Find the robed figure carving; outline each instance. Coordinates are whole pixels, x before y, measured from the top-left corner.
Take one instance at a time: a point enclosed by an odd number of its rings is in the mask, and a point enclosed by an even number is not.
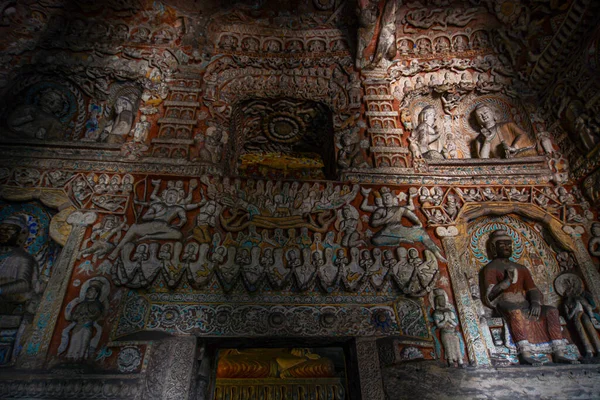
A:
[[[29,231],[26,219],[23,215],[12,215],[0,222],[0,314],[12,314],[19,305],[24,304],[26,312],[35,313],[37,291],[35,290],[38,283],[38,264],[34,257],[21,247]]]
[[[475,114],[477,121],[480,126],[480,134],[476,139],[475,145],[476,149],[476,153],[475,157],[484,159],[487,158],[512,158],[532,156],[537,156],[536,143],[530,139],[527,133],[520,128],[513,122],[508,122],[500,123],[495,111],[489,106],[482,103],[475,108]]]
[[[0,336],[4,339],[0,339],[0,365],[10,364],[19,354],[30,333],[30,327],[40,299],[40,295],[43,288],[42,282],[39,278],[38,263],[34,257],[26,251],[23,247],[29,234],[28,218],[24,215],[15,214],[0,221]],[[7,339],[15,334],[13,345]]]
[[[553,353],[554,362],[572,363],[574,361],[564,357],[564,342],[562,336],[558,310],[554,307],[543,305],[543,296],[541,292],[536,286],[528,269],[524,266],[510,260],[512,253],[512,239],[505,230],[497,230],[490,234],[488,242],[488,255],[491,261],[480,271],[482,298],[487,306],[495,310],[506,320],[513,338],[517,345],[522,363],[527,364],[536,364],[540,363],[534,357],[531,344],[551,341]]]

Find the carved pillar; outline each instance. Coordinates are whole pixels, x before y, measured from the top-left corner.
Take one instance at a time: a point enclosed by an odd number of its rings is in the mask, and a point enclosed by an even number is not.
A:
[[[458,313],[459,318],[466,344],[469,359],[471,364],[479,366],[490,366],[491,363],[477,314],[471,296],[469,287],[463,270],[457,243],[459,231],[456,227],[452,226],[447,228],[443,227],[437,227],[436,234],[441,238],[448,262],[448,269]]]
[[[196,337],[186,336],[188,337],[174,337],[159,342],[153,347],[153,351],[147,373],[145,389],[142,398],[149,400],[186,400],[190,399],[192,380],[195,371]]]
[[[96,213],[75,211],[67,217],[67,223],[72,226],[71,232],[53,269],[52,274],[37,311],[32,327],[32,332],[17,361],[17,367],[31,369],[42,368],[45,362],[49,346],[52,338],[75,262],[87,227],[95,222],[97,217]]]
[[[597,270],[583,241],[581,235],[585,231],[580,227],[574,228],[566,225],[563,229],[566,233],[570,235],[575,246],[575,256],[588,290],[593,296],[597,305],[600,298],[600,274]]]
[[[378,352],[377,343],[375,338],[356,338],[356,354],[359,372],[359,377],[361,392],[361,396],[362,400],[385,400]]]

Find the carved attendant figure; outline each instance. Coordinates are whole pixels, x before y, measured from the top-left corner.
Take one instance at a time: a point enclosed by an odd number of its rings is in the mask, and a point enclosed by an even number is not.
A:
[[[535,143],[528,137],[527,133],[518,127],[514,122],[498,123],[496,114],[492,108],[485,104],[479,104],[475,110],[476,117],[478,122],[481,127],[480,134],[476,140],[477,158],[508,158],[532,156],[537,155]]]
[[[62,340],[58,352],[60,354],[66,352],[66,358],[76,361],[87,359],[95,350],[102,332],[102,328],[97,322],[107,309],[103,303],[102,298],[106,298],[105,287],[106,283],[99,279],[93,279],[90,280],[88,285],[82,285],[82,293],[78,299],[68,305],[65,312],[67,321],[72,321],[70,325],[66,327],[62,333]]]
[[[486,305],[495,310],[505,318],[510,328],[511,334],[519,349],[522,362],[526,364],[535,364],[539,363],[534,359],[530,342],[539,343],[551,340],[552,344],[555,362],[571,363],[572,361],[564,356],[564,348],[558,311],[555,307],[542,305],[543,297],[541,291],[537,288],[527,267],[509,260],[512,255],[512,240],[507,231],[497,230],[490,234],[488,245],[489,258],[493,259],[481,271],[481,281],[482,297]]]
[[[407,243],[422,242],[440,260],[445,261],[438,246],[432,241],[416,214],[414,213],[415,207],[412,199],[419,194],[416,191],[411,193],[406,205],[400,206],[398,202],[407,200],[407,195],[401,192],[397,197],[393,195],[389,188],[381,187],[379,195],[382,200],[380,204],[374,206],[368,205],[366,199],[371,189],[361,191],[366,198],[360,206],[363,211],[373,211],[370,218],[370,225],[376,228],[382,227],[372,236],[371,241],[375,246],[392,246],[401,243]],[[403,219],[407,219],[412,225],[407,227],[403,223]]]
[[[21,247],[28,233],[28,226],[25,217],[20,215],[13,215],[0,222],[0,314],[12,314],[14,309],[19,305],[25,303],[28,307],[35,295],[35,286],[38,281],[38,272],[37,261]],[[36,311],[28,309],[29,313]]]
[[[430,160],[435,159],[442,159],[446,157],[439,151],[440,148],[438,140],[440,139],[441,134],[438,130],[435,124],[435,109],[430,106],[426,106],[420,111],[418,118],[419,123],[416,129],[411,134],[409,138],[410,143],[409,148],[415,158],[422,158]]]
[[[557,287],[558,292],[566,297],[563,304],[566,317],[574,323],[576,330],[585,350],[585,357],[590,358],[594,356],[594,353],[600,354],[600,337],[593,323],[595,316],[593,310],[595,305],[587,299],[592,297],[584,292],[582,280],[576,275],[568,273],[560,276],[557,280],[561,278],[561,288]]]
[[[344,132],[340,139],[340,149],[338,153],[338,165],[342,168],[357,168],[366,167],[367,165],[361,152],[359,132],[361,128],[355,127]]]
[[[457,331],[458,321],[453,308],[448,302],[447,295],[443,289],[434,289],[434,308],[433,317],[436,327],[441,331],[440,339],[444,348],[445,358],[450,367],[456,362],[459,367],[464,367],[463,358],[460,344],[460,340]]]

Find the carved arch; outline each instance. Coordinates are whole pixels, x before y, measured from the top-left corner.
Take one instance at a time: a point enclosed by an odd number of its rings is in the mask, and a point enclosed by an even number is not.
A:
[[[487,203],[467,203],[461,210],[458,215],[456,222],[456,227],[458,228],[459,238],[466,238],[467,227],[469,222],[482,216],[496,216],[510,214],[515,214],[532,220],[538,222],[544,226],[552,236],[564,249],[575,252],[576,248],[571,237],[564,230],[564,223],[553,215],[547,212],[535,204],[503,202],[489,202]]]

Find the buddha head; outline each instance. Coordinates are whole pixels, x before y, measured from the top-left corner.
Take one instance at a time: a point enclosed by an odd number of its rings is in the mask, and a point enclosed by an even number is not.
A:
[[[504,230],[496,230],[490,234],[488,241],[488,255],[490,259],[503,258],[508,259],[512,254],[512,239],[508,232]]]
[[[475,108],[475,114],[478,122],[481,127],[489,129],[493,127],[496,123],[496,116],[494,111],[491,107],[485,104],[481,103]]]

